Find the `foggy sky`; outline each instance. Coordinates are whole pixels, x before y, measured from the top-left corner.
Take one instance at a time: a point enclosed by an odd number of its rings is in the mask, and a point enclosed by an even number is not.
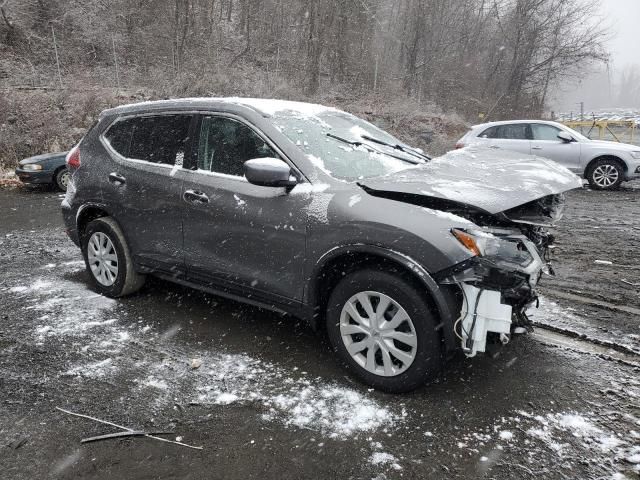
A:
[[[571,82],[560,86],[549,106],[555,111],[576,112],[580,110],[579,103],[584,102],[586,112],[614,107],[640,109],[640,0],[601,0],[601,12],[603,19],[611,28],[612,37],[607,45],[611,55],[611,61],[608,67],[602,65],[585,68],[584,76],[577,83]],[[623,75],[629,76],[635,69],[636,73],[634,81],[623,86]]]
[[[623,68],[633,64],[640,64],[640,0],[604,0],[602,3],[602,13],[606,15],[607,19],[612,25],[615,37],[611,41],[609,46],[611,50],[613,63],[616,68]]]

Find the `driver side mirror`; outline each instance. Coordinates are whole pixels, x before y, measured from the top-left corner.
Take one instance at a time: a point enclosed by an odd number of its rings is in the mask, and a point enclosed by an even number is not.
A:
[[[244,164],[244,174],[246,178],[251,184],[268,187],[285,187],[290,188],[297,185],[298,181],[292,174],[291,169],[287,163],[279,159],[273,158],[260,158],[246,161]]]
[[[575,141],[573,137],[570,134],[566,133],[568,132],[560,131],[557,136],[560,139],[564,142],[566,143],[570,143]]]

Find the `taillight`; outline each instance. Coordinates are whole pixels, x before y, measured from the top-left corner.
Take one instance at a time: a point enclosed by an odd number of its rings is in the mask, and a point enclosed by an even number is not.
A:
[[[67,156],[66,161],[66,163],[68,167],[76,169],[80,167],[81,165],[80,151],[78,145],[71,150]]]
[[[459,142],[457,144],[456,142],[455,149],[460,149],[465,147],[465,145],[463,143]]]

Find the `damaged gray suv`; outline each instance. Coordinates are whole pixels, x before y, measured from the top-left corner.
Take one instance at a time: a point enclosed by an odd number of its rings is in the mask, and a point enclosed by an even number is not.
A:
[[[113,298],[130,294],[141,288],[148,274],[219,295],[303,318],[327,335],[340,360],[361,380],[376,388],[397,393],[414,389],[438,373],[445,359],[459,349],[469,356],[484,351],[489,341],[507,342],[515,327],[529,327],[526,310],[536,299],[536,287],[542,275],[550,272],[548,250],[554,238],[544,229],[560,219],[564,205],[563,192],[582,186],[579,178],[554,162],[480,149],[463,149],[433,160],[364,120],[338,110],[318,105],[270,100],[205,98],[152,102],[107,109],[66,160],[72,176],[62,209],[69,236],[81,249],[96,291]]]

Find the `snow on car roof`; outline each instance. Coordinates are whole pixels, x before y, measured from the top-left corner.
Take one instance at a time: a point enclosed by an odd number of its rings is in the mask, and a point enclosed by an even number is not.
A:
[[[498,125],[512,124],[531,123],[538,123],[554,125],[559,125],[558,122],[548,120],[532,119],[520,119],[516,120],[505,120],[499,121],[489,122],[473,125],[470,129],[474,129],[482,127],[488,127]]]
[[[204,107],[222,104],[245,106],[253,109],[265,115],[274,115],[280,112],[292,112],[295,114],[305,116],[315,116],[325,112],[338,111],[337,109],[318,104],[285,100],[233,97],[198,97],[194,98],[182,98],[154,101],[148,101],[119,106],[102,113],[118,113],[148,109],[158,109],[164,107],[186,107],[193,106]]]

